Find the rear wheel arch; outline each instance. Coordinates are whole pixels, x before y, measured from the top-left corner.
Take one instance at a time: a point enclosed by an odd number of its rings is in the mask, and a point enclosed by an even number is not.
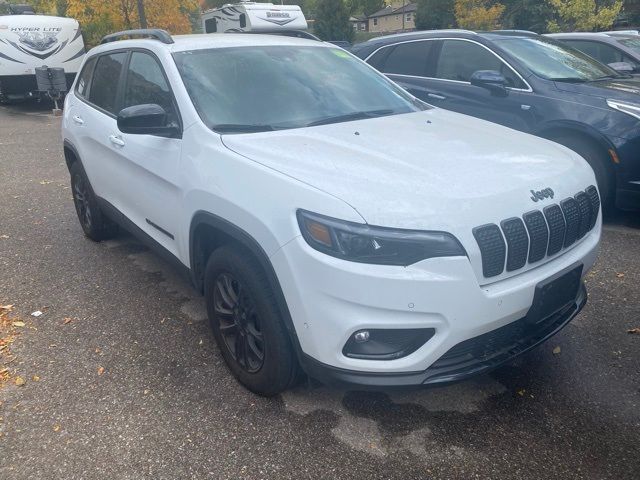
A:
[[[255,259],[262,269],[273,291],[287,331],[299,359],[301,355],[301,349],[290,313],[279,281],[269,257],[257,240],[244,230],[230,222],[214,214],[203,211],[197,211],[192,219],[189,232],[189,257],[192,280],[196,288],[202,293],[204,286],[204,275],[208,259],[213,252],[224,245],[234,245],[242,250]]]
[[[63,148],[65,160],[68,170],[71,170],[72,165],[76,162],[80,162],[81,163],[79,155],[76,148],[74,147],[72,143],[65,139],[63,143]]]

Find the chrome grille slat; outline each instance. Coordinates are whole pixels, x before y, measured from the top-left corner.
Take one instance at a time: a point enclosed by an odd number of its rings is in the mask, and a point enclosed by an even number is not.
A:
[[[523,222],[520,218],[511,218],[501,222],[501,226],[506,240],[508,253],[507,258],[506,271],[512,271],[522,268],[526,264],[529,245],[529,238]]]
[[[522,215],[530,238],[530,245],[528,261],[530,263],[534,263],[543,259],[547,251],[549,236],[549,230],[543,213],[538,210],[535,210]]]

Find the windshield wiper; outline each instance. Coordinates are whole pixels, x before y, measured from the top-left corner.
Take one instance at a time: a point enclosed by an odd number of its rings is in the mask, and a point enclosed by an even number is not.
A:
[[[264,124],[216,124],[209,127],[213,130],[219,133],[254,133],[268,131],[274,131],[275,129],[272,125]]]
[[[328,117],[311,122],[306,125],[308,127],[355,120],[372,118],[394,114],[396,111],[389,109],[382,109],[380,110],[362,111]]]
[[[558,78],[550,78],[549,80],[557,82],[572,83],[584,83],[588,80],[582,78],[576,77],[560,77]]]

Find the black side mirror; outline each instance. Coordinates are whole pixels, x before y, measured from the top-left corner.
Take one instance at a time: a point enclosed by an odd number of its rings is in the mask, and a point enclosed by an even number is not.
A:
[[[144,104],[125,108],[119,112],[117,119],[118,128],[121,132],[129,134],[152,135],[167,137],[177,137],[180,133],[178,125],[168,123],[168,117],[166,112],[160,105],[154,104]]]
[[[471,84],[478,87],[484,88],[490,91],[492,95],[499,96],[508,96],[508,90],[506,89],[507,83],[506,79],[500,72],[491,70],[480,70],[473,73],[470,79]]]

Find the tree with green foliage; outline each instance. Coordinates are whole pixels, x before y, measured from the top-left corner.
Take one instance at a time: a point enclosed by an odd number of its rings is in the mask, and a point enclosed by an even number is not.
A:
[[[454,9],[454,0],[418,0],[415,23],[418,30],[428,30],[435,29],[452,28],[456,26],[456,21]]]
[[[556,10],[556,18],[548,23],[548,28],[551,32],[574,31],[595,31],[611,28],[613,22],[620,12],[623,4],[622,0],[618,0],[611,2],[606,6],[597,3],[596,0],[547,0],[550,5]]]
[[[314,29],[314,33],[322,39],[327,41],[340,40],[352,41],[354,36],[353,27],[349,21],[350,13],[346,5],[344,0],[317,0],[316,5],[316,11]]]
[[[502,16],[502,24],[503,28],[513,29],[528,30],[540,33],[546,33],[548,24],[554,17],[555,10],[548,2],[537,0],[501,0],[505,6],[505,10]]]
[[[376,12],[385,8],[385,0],[351,0],[352,8],[355,7],[350,13],[361,13],[366,16],[368,16]]]

